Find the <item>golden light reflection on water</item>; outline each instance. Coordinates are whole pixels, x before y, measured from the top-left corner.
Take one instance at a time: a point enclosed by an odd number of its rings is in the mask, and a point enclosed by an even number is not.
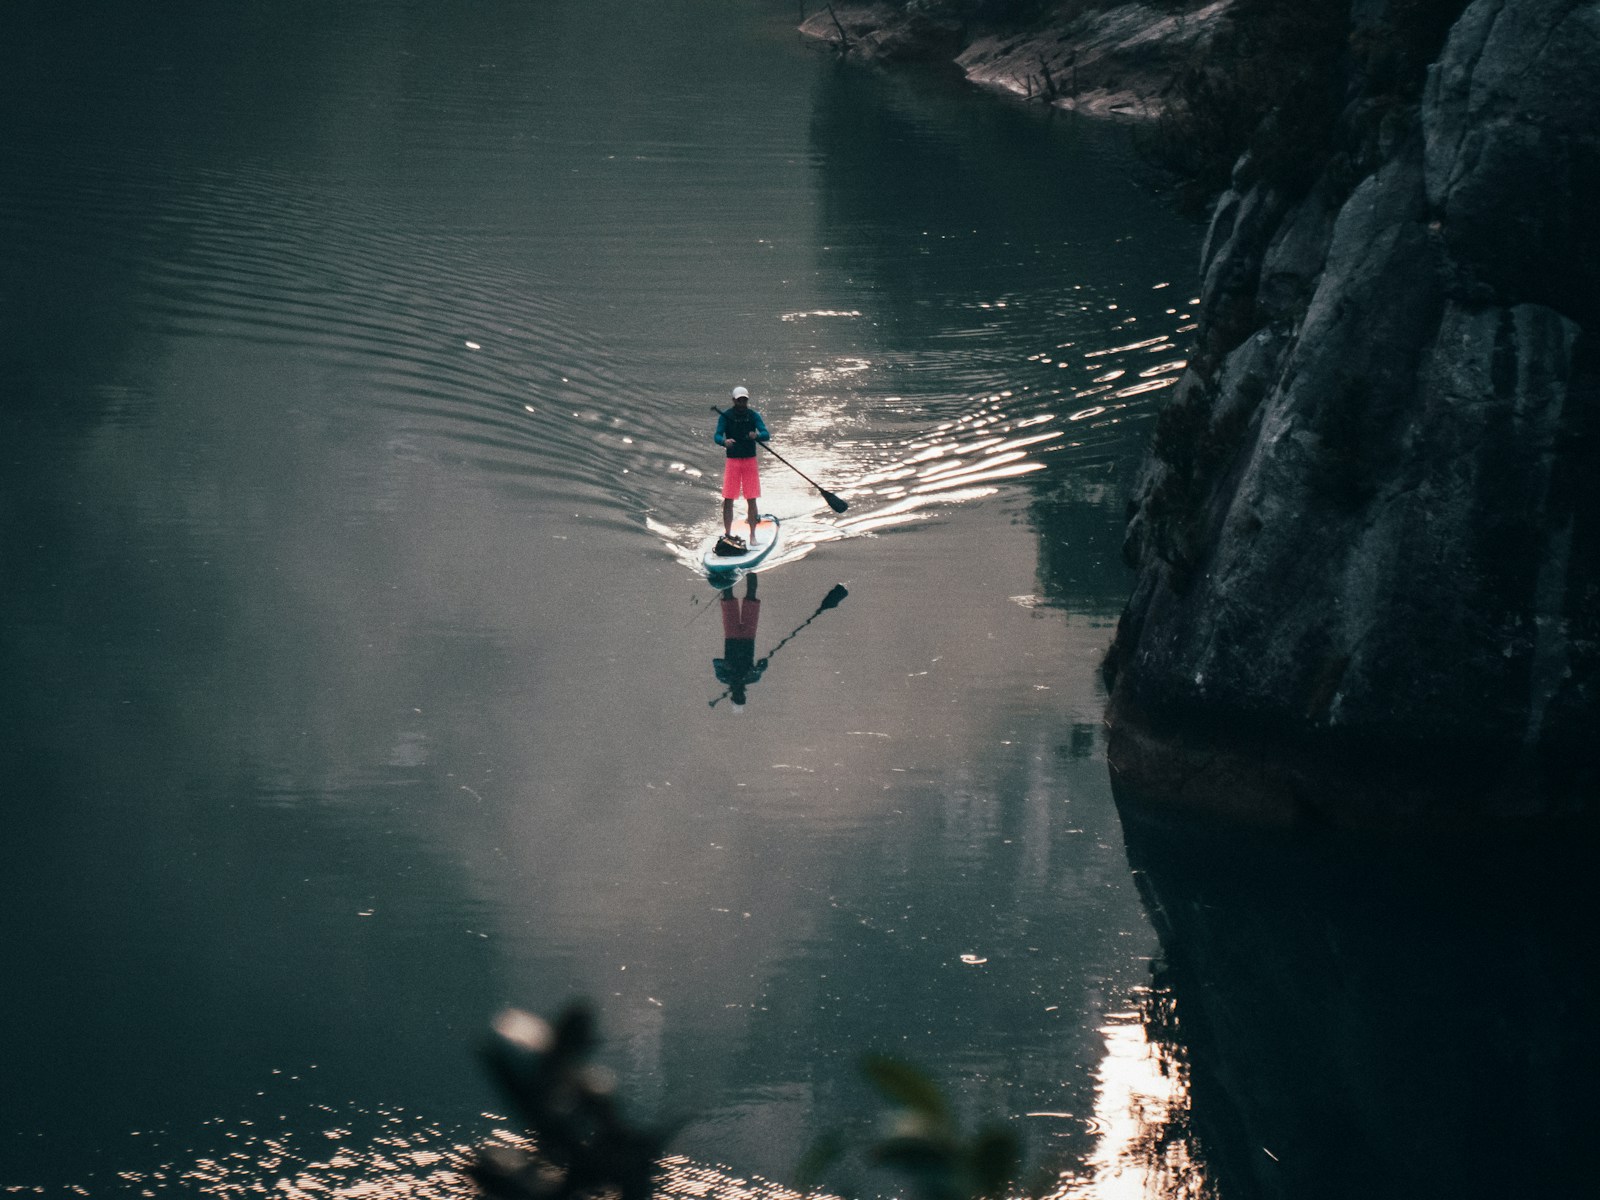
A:
[[[147,1170],[117,1170],[111,1187],[90,1179],[67,1190],[69,1194],[88,1196],[134,1196],[273,1197],[282,1200],[328,1200],[335,1197],[368,1200],[421,1200],[472,1197],[477,1194],[463,1171],[472,1154],[471,1147],[438,1126],[401,1113],[355,1114],[320,1131],[266,1132],[255,1122],[241,1120],[231,1127],[213,1121],[231,1148],[224,1152],[174,1155],[171,1161]],[[383,1131],[374,1135],[357,1135],[350,1125],[369,1122],[376,1116]],[[53,1194],[43,1189],[9,1188],[6,1194],[33,1195]]]
[[[1188,1137],[1189,1109],[1187,1065],[1173,1047],[1152,1039],[1150,1014],[1164,1002],[1164,996],[1146,989],[1139,997],[1138,1010],[1109,1014],[1099,1031],[1105,1040],[1105,1053],[1096,1071],[1096,1094],[1090,1127],[1096,1142],[1082,1169],[1065,1172],[1046,1200],[1204,1200],[1215,1195]]]
[[[344,1122],[320,1131],[268,1135],[248,1121],[223,1131],[223,1139],[236,1144],[228,1153],[179,1158],[150,1170],[115,1172],[113,1183],[99,1184],[92,1179],[63,1190],[67,1195],[137,1197],[188,1196],[227,1198],[272,1197],[276,1200],[474,1200],[481,1195],[464,1171],[476,1153],[476,1144],[459,1133],[401,1114],[364,1114],[363,1123],[377,1116],[387,1131],[373,1136],[358,1135]],[[768,1181],[736,1175],[719,1166],[696,1163],[682,1156],[666,1157],[655,1195],[663,1200],[799,1200],[800,1193]],[[506,1128],[495,1128],[485,1140],[526,1148],[526,1139]],[[55,1190],[0,1185],[0,1195],[37,1196],[64,1194]],[[505,1118],[485,1113],[486,1121],[503,1122]]]

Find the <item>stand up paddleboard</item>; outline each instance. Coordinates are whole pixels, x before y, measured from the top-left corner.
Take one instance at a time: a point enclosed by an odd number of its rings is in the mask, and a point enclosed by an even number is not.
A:
[[[733,523],[731,532],[744,538],[749,548],[745,554],[734,556],[720,556],[713,553],[715,539],[707,543],[702,555],[703,566],[709,575],[720,578],[746,571],[758,565],[774,548],[778,542],[780,521],[770,514],[762,514],[753,532],[749,529],[747,521],[739,520]]]

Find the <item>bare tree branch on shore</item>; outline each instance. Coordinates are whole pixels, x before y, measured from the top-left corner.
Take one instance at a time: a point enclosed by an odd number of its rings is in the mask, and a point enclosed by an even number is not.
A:
[[[839,34],[841,53],[849,51],[849,38],[831,3],[828,3],[827,8],[830,17]]]

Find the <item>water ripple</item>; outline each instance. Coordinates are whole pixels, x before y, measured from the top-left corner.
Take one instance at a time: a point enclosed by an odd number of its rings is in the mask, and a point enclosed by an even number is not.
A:
[[[153,334],[289,350],[368,412],[388,418],[382,442],[403,460],[454,464],[481,474],[487,483],[569,499],[648,525],[675,558],[697,569],[699,544],[717,529],[715,491],[697,463],[711,458],[709,413],[685,422],[685,405],[651,403],[626,362],[524,244],[505,245],[469,226],[441,226],[432,211],[349,185],[310,186],[291,172],[261,165],[196,172],[182,179],[85,164],[51,173],[54,184],[15,198],[7,216],[28,226],[70,190],[77,210],[140,232],[129,251],[143,288],[142,320]],[[1137,336],[1132,315],[1091,344],[1079,337],[1041,350],[1015,344],[1042,325],[1027,296],[982,301],[983,329],[953,327],[896,352],[864,344],[823,352],[765,405],[788,459],[852,503],[849,514],[835,521],[813,491],[776,466],[763,473],[785,525],[785,541],[768,565],[793,561],[822,542],[877,532],[984,498],[1028,476],[1102,456],[1128,439],[1120,424],[1153,414],[1152,398],[1175,383],[1186,365],[1178,345],[1191,312],[1168,309],[1169,330]],[[870,332],[880,316],[864,307],[773,310],[772,321]],[[673,297],[641,286],[640,303],[668,305]],[[912,400],[883,394],[888,371]],[[683,255],[704,253],[685,229]]]

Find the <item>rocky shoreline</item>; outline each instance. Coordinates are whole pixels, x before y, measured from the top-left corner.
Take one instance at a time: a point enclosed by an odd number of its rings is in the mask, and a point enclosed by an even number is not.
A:
[[[813,13],[799,26],[802,34],[828,44],[857,61],[892,63],[922,62],[954,65],[971,83],[1060,108],[1106,116],[1148,119],[1161,115],[1175,75],[1192,56],[1199,53],[1234,0],[1211,0],[1185,9],[1136,2],[1086,10],[1082,4],[1062,4],[1025,30],[991,31],[883,4],[835,4]]]

